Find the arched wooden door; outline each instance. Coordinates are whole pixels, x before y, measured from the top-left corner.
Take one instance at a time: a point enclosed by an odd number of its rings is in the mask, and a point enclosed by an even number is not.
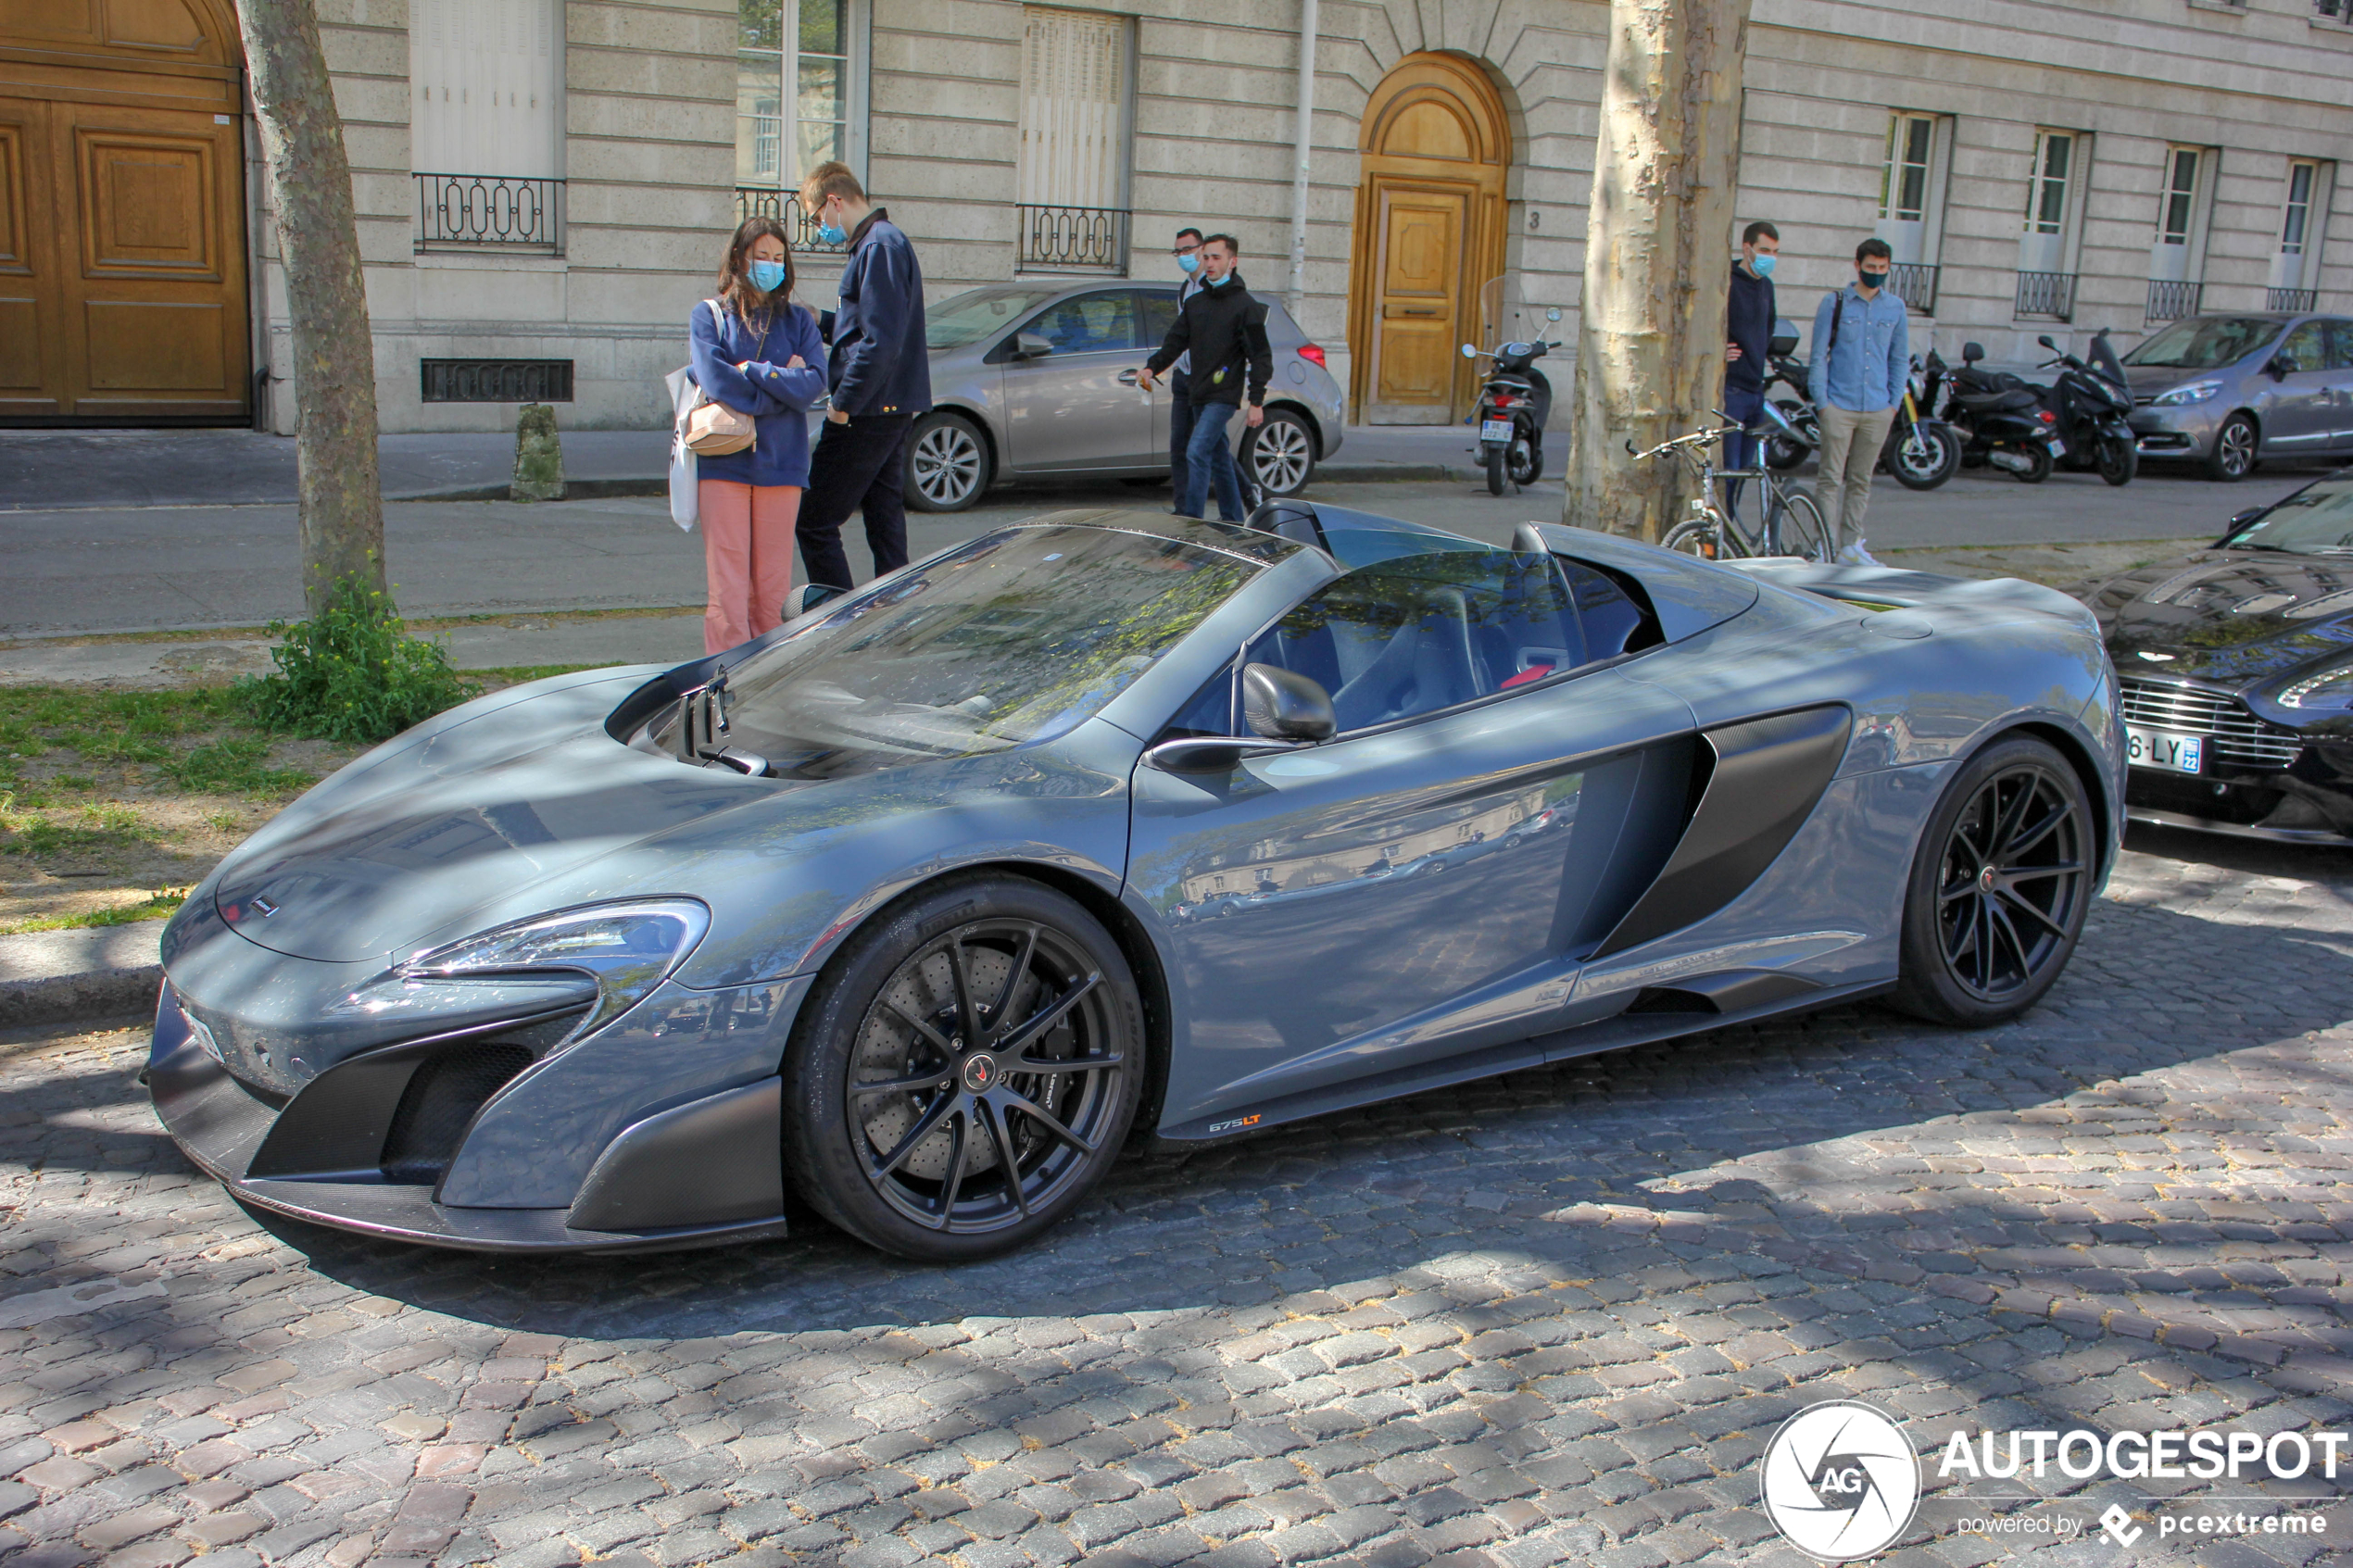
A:
[[[0,424],[129,425],[235,421],[247,416],[250,350],[241,135],[241,46],[227,0],[0,0]]]
[[[1373,424],[1442,424],[1464,418],[1475,392],[1470,364],[1460,356],[1459,345],[1477,333],[1478,288],[1502,270],[1505,232],[1505,185],[1512,149],[1502,97],[1476,63],[1464,56],[1428,51],[1405,56],[1372,94],[1361,128],[1362,170],[1354,230],[1351,330],[1356,417]]]

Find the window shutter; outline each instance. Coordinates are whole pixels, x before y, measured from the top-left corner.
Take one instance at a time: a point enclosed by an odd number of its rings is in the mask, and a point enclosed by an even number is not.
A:
[[[411,167],[418,172],[547,178],[560,177],[561,112],[564,57],[561,0],[411,0]]]
[[[1017,185],[1020,204],[1116,209],[1124,205],[1125,132],[1128,28],[1124,19],[1048,9],[1029,9],[1025,12],[1024,87]]]

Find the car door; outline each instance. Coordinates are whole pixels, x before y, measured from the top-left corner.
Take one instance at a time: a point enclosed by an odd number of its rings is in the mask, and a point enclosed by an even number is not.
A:
[[[1043,308],[1002,345],[1007,440],[1012,467],[1021,472],[1067,471],[1143,466],[1151,460],[1153,421],[1151,397],[1139,383],[1137,371],[1149,353],[1140,347],[1138,293],[1128,286],[1073,294]],[[1025,332],[1044,339],[1050,352],[1024,358],[1018,339]]]
[[[2334,318],[2327,323],[2328,360],[2333,438],[2330,448],[2337,453],[2353,452],[2353,320]]]
[[[2279,458],[2329,451],[2335,442],[2333,384],[2336,373],[2330,371],[2326,322],[2310,319],[2291,329],[2275,353],[2272,363],[2286,370],[2285,375],[2261,377],[2271,384],[2261,400],[2263,454]]]
[[[1176,318],[1179,297],[1176,288],[1146,288],[1139,291],[1140,339],[1145,358],[1163,345]],[[1172,397],[1165,382],[1151,396],[1153,451],[1164,466],[1171,436]]]
[[[1602,938],[1661,864],[1681,825],[1694,743],[1690,709],[1670,693],[1592,664],[1593,635],[1607,635],[1612,606],[1583,616],[1553,557],[1477,549],[1384,561],[1331,581],[1252,642],[1237,663],[1271,662],[1315,679],[1331,692],[1340,732],[1329,742],[1203,776],[1139,766],[1133,790],[1129,888],[1160,913],[1173,953],[1184,1044],[1172,1061],[1163,1130],[1197,1135],[1358,1079],[1478,1052],[1481,1072],[1541,1056],[1527,1040],[1566,1004],[1578,957]],[[1229,684],[1215,682],[1176,722],[1174,734],[1232,733]]]

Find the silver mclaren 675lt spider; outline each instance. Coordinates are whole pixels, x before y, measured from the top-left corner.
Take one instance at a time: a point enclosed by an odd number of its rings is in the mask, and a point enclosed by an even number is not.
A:
[[[2123,748],[2115,677],[2088,609],[2039,586],[1771,560],[1721,566],[1570,528],[1524,525],[1507,547],[1362,513],[1285,501],[1237,527],[1129,511],[1071,511],[996,528],[705,660],[565,674],[479,698],[378,747],[322,783],[224,860],[170,923],[148,1079],[158,1113],[187,1155],[252,1206],[382,1237],[479,1250],[649,1249],[779,1234],[789,1197],[882,1249],[948,1261],[1018,1246],[1081,1205],[1125,1146],[1213,1141],[1465,1079],[1880,994],[1918,1016],[1961,1028],[2010,1018],[2035,1002],[2065,966],[2119,844]]]

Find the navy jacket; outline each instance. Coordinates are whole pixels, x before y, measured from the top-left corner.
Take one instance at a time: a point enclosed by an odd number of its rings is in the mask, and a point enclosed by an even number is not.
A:
[[[1146,362],[1156,376],[1189,355],[1189,400],[1196,407],[1214,402],[1240,406],[1246,390],[1251,405],[1262,405],[1271,375],[1271,349],[1266,329],[1267,307],[1252,296],[1238,270],[1220,287],[1206,286],[1184,298],[1162,346]]]
[[[1740,263],[1733,263],[1728,296],[1728,340],[1739,345],[1743,356],[1726,366],[1725,382],[1729,389],[1761,390],[1768,369],[1769,343],[1776,323],[1776,305],[1773,285],[1769,280],[1751,276]]]
[[[811,458],[806,409],[826,388],[826,356],[814,316],[806,306],[789,305],[768,320],[747,323],[732,310],[709,301],[698,303],[690,320],[691,375],[711,401],[754,417],[755,445],[738,453],[698,457],[698,477],[760,486],[807,485]],[[804,361],[802,370],[784,369],[796,355]],[[736,364],[748,361],[749,371],[736,370]]]
[[[905,234],[887,220],[887,209],[875,208],[851,235],[849,257],[838,286],[839,304],[834,317],[830,370],[834,407],[850,415],[912,416],[932,407],[923,280],[915,253]]]

